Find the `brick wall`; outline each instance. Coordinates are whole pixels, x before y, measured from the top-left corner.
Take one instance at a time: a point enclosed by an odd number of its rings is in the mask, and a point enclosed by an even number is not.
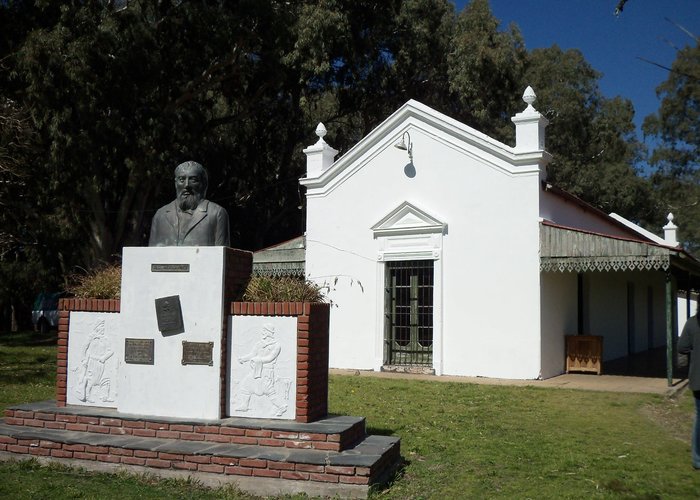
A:
[[[329,321],[330,305],[319,303],[298,303],[282,302],[270,303],[232,302],[230,311],[232,315],[241,316],[249,315],[264,316],[293,316],[297,318],[297,352],[296,421],[304,423],[312,422],[326,416],[328,407],[328,375]]]
[[[232,456],[177,453],[110,446],[59,442],[43,439],[23,439],[0,435],[0,451],[41,457],[64,458],[90,461],[151,467],[161,469],[176,469],[230,475],[251,476],[332,483],[367,485],[373,483],[378,475],[390,465],[398,461],[398,448],[394,449],[378,462],[370,467],[304,463]]]

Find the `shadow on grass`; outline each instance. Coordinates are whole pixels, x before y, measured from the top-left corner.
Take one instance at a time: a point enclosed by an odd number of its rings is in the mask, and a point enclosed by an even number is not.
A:
[[[42,346],[53,346],[57,344],[57,332],[53,331],[46,334],[42,334],[38,332],[26,331],[21,332],[0,332],[0,346],[14,347],[27,346],[25,347]]]
[[[391,471],[390,471],[386,477],[380,478],[379,484],[375,484],[370,487],[370,493],[369,497],[373,497],[375,495],[379,495],[383,492],[390,489],[396,482],[400,481],[404,478],[407,468],[411,465],[411,461],[407,460],[403,457],[400,457],[398,465]]]
[[[55,375],[56,367],[52,364],[45,364],[39,365],[34,361],[26,361],[22,362],[16,362],[12,363],[11,370],[6,370],[0,369],[0,386],[19,384],[25,384],[36,383],[39,381],[50,380]]]
[[[392,429],[378,427],[368,426],[366,432],[371,435],[394,436],[396,432]]]

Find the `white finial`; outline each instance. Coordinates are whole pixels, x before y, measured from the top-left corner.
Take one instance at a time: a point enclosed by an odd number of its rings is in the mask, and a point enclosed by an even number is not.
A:
[[[318,143],[323,143],[325,142],[323,138],[327,134],[327,130],[322,122],[319,122],[319,123],[315,131],[316,135],[320,138],[319,139]]]
[[[318,140],[315,144],[304,149],[303,151],[307,156],[307,179],[317,178],[334,163],[334,158],[339,152],[325,142],[324,137],[327,133],[327,129],[320,121],[315,130]]]
[[[532,151],[544,151],[545,147],[545,129],[548,124],[546,118],[539,113],[532,105],[536,100],[536,95],[531,86],[527,86],[522,96],[523,101],[528,105],[525,109],[511,118],[516,127],[516,145],[515,149],[519,152]]]
[[[668,223],[663,227],[664,231],[664,240],[669,244],[673,246],[678,246],[677,233],[678,227],[672,222],[674,218],[673,214],[669,213],[667,216]]]
[[[524,102],[528,105],[528,109],[532,108],[532,104],[536,101],[536,97],[537,97],[534,91],[531,86],[528,86],[525,90],[523,95],[522,98]]]

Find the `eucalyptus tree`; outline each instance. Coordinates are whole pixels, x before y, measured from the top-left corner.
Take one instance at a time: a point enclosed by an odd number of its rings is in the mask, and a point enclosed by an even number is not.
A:
[[[25,201],[21,219],[12,221],[0,214],[1,229],[43,248],[40,259],[64,270],[112,259],[124,245],[144,243],[153,211],[173,197],[172,170],[179,162],[195,158],[211,171],[208,197],[226,207],[232,219],[232,245],[253,250],[301,234],[303,197],[297,181],[305,172],[302,149],[314,140],[312,131],[319,120],[327,124],[330,142],[343,153],[408,99],[416,99],[499,139],[512,142],[511,116],[523,108],[519,97],[526,85],[533,85],[539,96],[538,109],[547,111],[551,121],[549,146],[555,154],[552,178],[590,201],[604,205],[622,200],[630,207],[638,202],[633,168],[638,146],[631,140],[631,105],[623,100],[603,100],[597,88],[598,76],[580,54],[555,48],[527,53],[517,26],[502,31],[486,0],[473,0],[458,16],[449,0],[339,0],[141,1],[0,2],[0,29],[9,36],[0,39],[0,96],[12,105],[12,116],[22,117],[27,148],[10,153]],[[0,154],[8,150],[11,127],[0,128]]]
[[[693,41],[695,45],[689,45],[679,50],[666,80],[657,89],[657,95],[662,99],[658,112],[645,118],[643,130],[652,140],[654,146],[650,161],[653,168],[652,180],[659,191],[665,210],[673,212],[682,231],[682,238],[691,250],[696,251],[700,248],[700,40],[696,36]]]
[[[453,111],[454,117],[483,132],[502,140],[512,140],[514,134],[510,118],[519,109],[520,103],[518,99],[523,91],[522,77],[527,59],[522,37],[517,26],[511,25],[507,31],[499,31],[500,22],[494,17],[487,0],[472,0],[458,16],[451,42],[452,49],[448,55],[449,90],[455,105]]]
[[[575,49],[563,50],[556,46],[531,51],[523,82],[535,87],[538,98],[536,106],[549,120],[547,131],[547,148],[555,157],[548,167],[548,180],[609,213],[613,211],[642,223],[659,224],[659,216],[650,183],[638,174],[638,165],[644,154],[643,145],[635,138],[634,109],[630,101],[621,97],[607,98],[601,94],[598,83],[601,75],[591,67],[580,52]]]

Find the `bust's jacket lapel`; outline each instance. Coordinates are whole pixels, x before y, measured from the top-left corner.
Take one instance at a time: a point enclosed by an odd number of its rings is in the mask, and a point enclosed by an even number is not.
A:
[[[184,243],[186,239],[189,234],[202,220],[206,218],[208,210],[208,200],[203,200],[198,206],[193,213],[189,226],[183,229],[183,235],[180,240]]]
[[[165,211],[165,218],[168,223],[171,227],[172,234],[177,235],[178,227],[178,221],[177,217],[176,208],[177,201],[175,200],[167,205]]]

